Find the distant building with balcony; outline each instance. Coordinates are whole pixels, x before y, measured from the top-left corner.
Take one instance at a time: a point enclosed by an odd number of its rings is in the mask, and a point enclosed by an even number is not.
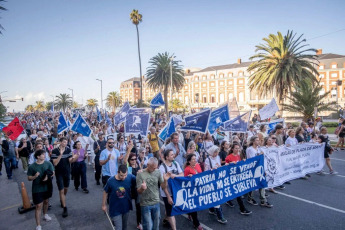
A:
[[[240,111],[256,110],[269,103],[272,98],[272,94],[261,97],[254,91],[250,91],[248,86],[250,73],[246,70],[252,62],[242,62],[240,58],[236,63],[226,65],[212,66],[202,69],[185,69],[185,83],[181,90],[173,93],[173,99],[177,98],[192,109],[197,109],[206,107],[211,108],[215,108],[226,102],[236,97]],[[336,101],[336,97],[340,106],[344,107],[345,99],[345,55],[331,54],[322,54],[321,48],[317,52],[319,63],[318,71],[320,75],[317,77],[324,89],[321,93],[332,91],[328,99]],[[124,101],[128,101],[134,103],[139,99],[140,91],[140,78],[132,78],[121,83],[120,93]],[[148,88],[143,77],[143,100],[147,101],[151,99],[158,93],[159,89],[152,89]]]

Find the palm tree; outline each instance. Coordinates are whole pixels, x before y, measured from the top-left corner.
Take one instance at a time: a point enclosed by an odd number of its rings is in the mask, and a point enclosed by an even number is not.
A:
[[[110,91],[106,99],[106,106],[110,109],[112,109],[112,112],[115,112],[116,108],[120,106],[122,103],[122,99],[119,93],[115,91],[112,91],[111,93]]]
[[[64,113],[65,113],[67,108],[71,108],[72,106],[72,97],[68,94],[61,94],[55,97],[57,97],[57,98],[55,102],[54,106],[58,108],[56,109],[62,109]]]
[[[295,87],[295,91],[291,92],[292,93],[286,97],[291,101],[291,104],[282,104],[284,110],[292,112],[299,113],[303,115],[303,120],[306,121],[313,117],[314,112],[316,107],[318,112],[325,111],[336,111],[336,102],[327,102],[323,101],[329,96],[330,92],[327,92],[323,94],[321,92],[323,88],[318,82],[314,82],[309,79],[306,79],[299,84],[299,85]]]
[[[81,107],[80,106],[76,101],[73,101],[72,107],[73,109],[77,109]]]
[[[169,106],[169,110],[173,111],[174,112],[178,112],[176,111],[180,109],[184,109],[187,107],[182,103],[184,102],[180,101],[177,97],[175,100],[174,98]]]
[[[142,16],[143,15],[139,14],[138,10],[133,9],[131,13],[130,14],[130,19],[132,22],[136,27],[137,34],[138,52],[139,59],[140,75],[140,97],[139,99],[141,102],[142,98],[142,87],[143,89],[142,80],[142,74],[141,61],[140,48],[139,37],[139,33],[138,26],[141,21],[142,23]]]
[[[45,105],[45,107],[46,111],[50,111],[52,107],[53,103],[54,102],[47,102]]]
[[[303,34],[297,38],[293,31],[288,31],[284,37],[279,31],[276,35],[270,34],[268,38],[263,38],[265,44],[256,45],[256,50],[257,54],[251,57],[250,60],[259,59],[248,66],[248,72],[253,71],[249,79],[249,86],[250,90],[256,90],[259,94],[259,96],[266,95],[274,92],[280,102],[291,90],[294,87],[305,78],[308,78],[315,81],[318,74],[314,64],[317,62],[317,56],[309,52],[316,52],[316,50],[311,48],[303,49],[308,44],[304,44],[306,40],[302,38]]]
[[[95,99],[91,99],[93,98],[89,99],[86,101],[86,106],[93,111],[96,106],[98,106],[98,101]]]
[[[4,119],[6,115],[7,109],[1,102],[0,104],[0,121],[4,121],[2,120]]]
[[[43,101],[36,101],[36,105],[35,105],[34,109],[38,111],[44,111],[45,110],[45,106]]]
[[[158,88],[163,90],[163,96],[165,103],[165,110],[168,115],[168,90],[171,84],[170,69],[170,62],[172,62],[172,80],[173,90],[178,91],[183,87],[185,79],[184,78],[184,73],[182,67],[179,63],[182,61],[172,60],[173,56],[166,52],[164,53],[160,53],[152,58],[150,59],[149,63],[151,66],[147,68],[147,79],[146,81],[149,87],[154,89],[158,89]]]
[[[33,105],[28,105],[25,107],[25,111],[28,112],[34,112],[34,110],[35,110]]]
[[[7,9],[0,5],[0,10],[4,11],[8,10]],[[3,26],[0,24],[0,34],[2,34],[2,30],[4,30]],[[5,2],[5,0],[0,0],[0,4],[2,2]]]

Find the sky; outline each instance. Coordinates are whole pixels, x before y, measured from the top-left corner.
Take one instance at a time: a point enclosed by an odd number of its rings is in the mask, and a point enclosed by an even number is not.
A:
[[[320,1],[316,0],[256,0],[229,1],[223,0],[212,0],[136,1],[104,0],[100,1],[88,0],[9,0],[1,4],[9,10],[0,12],[0,23],[5,29],[0,37],[0,92],[3,100],[24,98],[23,102],[19,101],[15,103],[6,102],[9,111],[23,111],[25,106],[39,100],[47,102],[52,101],[53,97],[61,93],[70,93],[73,88],[74,100],[81,104],[85,104],[87,99],[94,98],[101,102],[101,89],[99,79],[103,80],[103,100],[110,91],[119,91],[121,82],[132,77],[139,77],[139,68],[136,30],[129,17],[130,12],[137,8],[143,16],[143,20],[139,27],[143,75],[149,64],[149,60],[159,53],[168,52],[175,55],[185,68],[195,67],[204,68],[210,66],[235,63],[239,57],[245,62],[255,51],[255,46],[261,43],[263,38],[280,30],[284,34],[291,29],[299,35],[303,34],[311,48],[322,48],[324,53],[345,54],[345,18],[344,13],[345,1],[341,0]]]

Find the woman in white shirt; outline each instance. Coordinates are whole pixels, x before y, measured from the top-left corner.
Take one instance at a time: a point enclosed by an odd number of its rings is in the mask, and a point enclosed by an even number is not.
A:
[[[285,142],[285,144],[287,147],[297,145],[298,143],[298,141],[295,137],[295,133],[296,134],[294,129],[289,129],[287,133],[289,137],[287,139]]]

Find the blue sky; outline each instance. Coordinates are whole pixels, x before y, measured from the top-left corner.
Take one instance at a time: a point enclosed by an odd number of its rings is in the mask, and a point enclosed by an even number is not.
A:
[[[345,54],[345,30],[322,37],[318,37],[345,28],[345,1],[292,0],[252,1],[183,0],[165,1],[115,1],[105,0],[101,1],[81,0],[34,0],[26,1],[12,0],[2,4],[9,10],[0,14],[0,22],[5,29],[0,37],[0,92],[7,90],[2,96],[8,99],[24,97],[24,102],[6,103],[10,110],[23,110],[27,104],[34,104],[36,100],[52,101],[51,95],[71,92],[68,88],[73,88],[75,101],[81,103],[92,97],[100,100],[100,83],[94,79],[99,78],[103,80],[103,96],[112,91],[119,90],[120,82],[126,79],[139,76],[139,72],[135,26],[129,20],[130,11],[137,8],[143,16],[143,21],[139,26],[143,72],[145,73],[149,59],[158,53],[167,51],[175,54],[177,59],[181,60],[184,67],[202,67],[234,63],[239,58],[245,61],[254,53],[255,47],[263,38],[280,30],[284,35],[289,28],[300,34],[304,34],[306,38],[315,38],[307,41],[312,48],[322,48],[324,53],[332,53]]]

